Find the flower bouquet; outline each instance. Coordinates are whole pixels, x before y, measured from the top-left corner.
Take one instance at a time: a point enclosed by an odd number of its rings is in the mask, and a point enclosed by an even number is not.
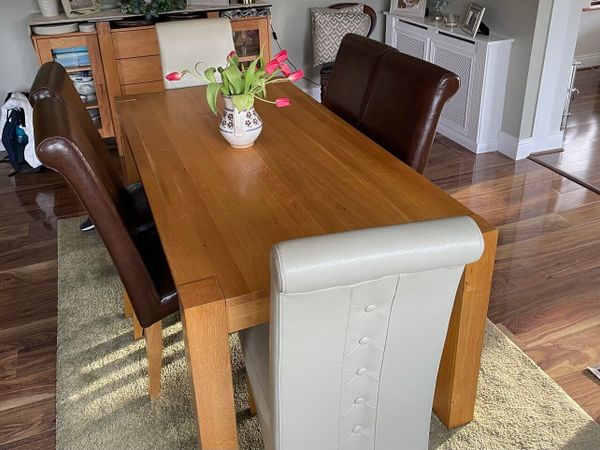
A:
[[[200,79],[204,83],[208,82],[206,89],[206,100],[213,113],[217,116],[217,100],[219,93],[223,96],[225,104],[225,111],[219,127],[222,134],[233,148],[246,148],[252,146],[262,130],[262,121],[254,109],[255,99],[267,103],[273,104],[278,107],[288,107],[291,101],[287,98],[279,98],[274,101],[267,99],[267,86],[274,83],[289,82],[294,82],[304,77],[302,70],[292,72],[287,64],[288,54],[286,50],[282,50],[270,61],[266,64],[262,54],[250,62],[247,67],[241,63],[237,54],[233,50],[227,57],[227,67],[209,67],[203,73],[199,71],[200,62],[191,70],[187,69],[180,72],[174,72],[167,75],[166,79],[170,81],[177,81],[186,76],[193,76]]]

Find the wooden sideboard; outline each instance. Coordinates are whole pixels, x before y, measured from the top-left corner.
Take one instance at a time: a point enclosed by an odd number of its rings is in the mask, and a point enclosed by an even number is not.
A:
[[[40,64],[57,59],[57,53],[66,49],[85,48],[88,56],[83,63],[66,69],[72,74],[87,73],[92,75],[96,98],[86,103],[86,107],[96,119],[102,137],[116,137],[120,141],[119,128],[115,123],[115,98],[122,95],[164,91],[159,48],[154,25],[126,28],[116,28],[111,25],[116,20],[123,19],[122,15],[106,15],[95,19],[96,31],[87,33],[78,32],[60,35],[32,35],[32,41]],[[231,20],[236,50],[242,61],[248,61],[256,57],[262,48],[267,59],[271,54],[269,15],[237,18]],[[204,12],[206,18],[220,17],[223,10],[208,10]],[[29,22],[32,27],[42,24],[47,24],[47,20],[35,17]],[[72,20],[58,18],[50,24],[62,24],[76,22]],[[261,8],[270,8],[269,4],[259,3],[255,5]],[[94,20],[89,16],[86,20]]]

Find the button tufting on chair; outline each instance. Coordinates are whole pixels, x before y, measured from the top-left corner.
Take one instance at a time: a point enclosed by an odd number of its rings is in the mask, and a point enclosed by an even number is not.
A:
[[[483,239],[475,221],[466,217],[362,230],[284,242],[274,246],[271,256],[271,323],[239,332],[245,361],[267,450],[339,449],[348,450],[427,449],[432,404],[437,372],[455,296],[465,265],[480,258],[483,248]]]

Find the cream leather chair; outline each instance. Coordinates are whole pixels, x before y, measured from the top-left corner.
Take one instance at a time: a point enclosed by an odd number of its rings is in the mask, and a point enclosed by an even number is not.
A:
[[[475,222],[466,216],[448,219],[361,230],[288,241],[274,245],[271,255],[271,323],[240,332],[245,360],[266,448],[282,450],[326,450],[330,449],[365,450],[414,450],[427,448],[429,428],[435,383],[454,299],[465,264],[478,260],[483,250],[483,239]]]
[[[161,57],[163,75],[188,69],[192,71],[198,62],[198,70],[203,73],[206,68],[213,67],[225,66],[227,62],[226,57],[234,48],[232,30],[230,20],[226,18],[217,18],[157,23],[156,27]],[[191,76],[186,76],[178,81],[169,81],[163,78],[165,89],[175,89],[203,85],[208,83]]]

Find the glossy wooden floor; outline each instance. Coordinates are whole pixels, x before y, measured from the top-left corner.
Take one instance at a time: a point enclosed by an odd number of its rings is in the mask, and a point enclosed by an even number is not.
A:
[[[583,371],[587,365],[600,361],[600,196],[529,160],[515,162],[496,153],[476,156],[444,138],[437,138],[425,175],[501,229],[489,318],[513,334],[516,342],[581,405],[600,422],[600,385]],[[0,449],[53,448],[55,436],[55,371],[57,278],[56,219],[82,214],[78,199],[58,176],[50,172],[7,178],[8,166],[0,163]]]
[[[566,135],[563,152],[546,154],[538,157],[541,161],[551,165],[570,174],[600,190],[600,71],[585,69],[577,72],[576,85],[580,92],[575,98],[571,110],[571,115],[567,123]]]

